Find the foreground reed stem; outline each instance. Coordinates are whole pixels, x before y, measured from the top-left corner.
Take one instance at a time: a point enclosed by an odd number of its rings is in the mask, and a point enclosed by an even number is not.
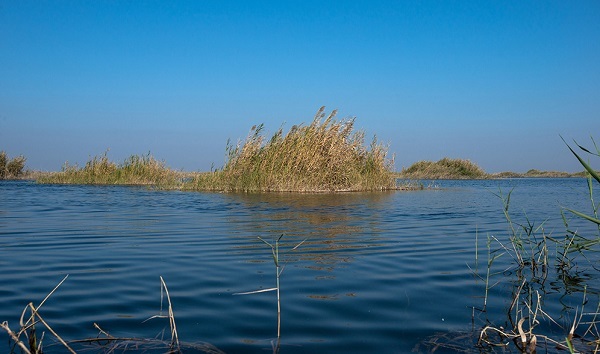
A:
[[[235,293],[232,295],[246,295],[260,293],[265,292],[276,291],[277,301],[277,348],[279,348],[280,339],[281,335],[281,314],[280,277],[283,272],[285,267],[281,266],[280,251],[279,253],[280,245],[280,241],[284,235],[282,234],[276,239],[274,243],[269,242],[260,237],[257,238],[270,247],[272,252],[272,255],[275,267],[276,281],[276,287],[272,288],[256,290],[247,292]],[[294,251],[307,240],[307,238],[290,249],[290,251]]]

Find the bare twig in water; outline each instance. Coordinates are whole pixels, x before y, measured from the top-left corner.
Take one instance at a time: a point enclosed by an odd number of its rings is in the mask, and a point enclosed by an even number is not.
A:
[[[67,274],[40,303],[37,307],[30,303],[25,307],[21,315],[19,324],[21,326],[18,332],[16,333],[10,329],[6,321],[0,324],[0,327],[4,329],[19,348],[20,348],[26,353],[41,353],[41,345],[44,334],[38,343],[35,333],[35,323],[42,323],[50,333],[52,333],[65,348],[70,352],[74,354],[75,352],[51,327],[42,317],[39,312],[39,310],[48,299],[63,283],[68,278]],[[29,349],[20,338],[23,333],[28,339]],[[24,318],[29,310],[30,315],[28,320],[24,322]]]
[[[31,318],[37,317],[40,322],[60,341],[67,350],[73,354],[76,354],[76,352],[58,335],[42,317],[33,305],[33,303],[30,303],[29,306],[32,316]]]
[[[16,335],[10,328],[7,321],[3,321],[5,322],[0,323],[0,328],[3,328],[8,334],[11,338],[16,344],[18,346],[22,349],[24,353],[28,354],[32,354],[31,353],[24,343],[20,341],[19,336]]]
[[[99,332],[97,337],[93,338],[65,341],[58,334],[39,313],[40,309],[48,299],[60,286],[66,280],[67,275],[42,301],[36,308],[33,303],[29,303],[22,312],[20,319],[21,328],[16,332],[10,329],[7,321],[0,323],[0,327],[6,331],[11,339],[19,349],[21,353],[30,354],[42,354],[43,333],[39,341],[35,334],[36,325],[41,324],[72,354],[76,353],[72,346],[79,344],[99,344],[102,348],[102,352],[111,353],[125,351],[133,348],[142,350],[166,350],[169,354],[182,353],[181,344],[179,340],[170,294],[164,280],[161,276],[161,309],[159,314],[146,320],[147,321],[153,318],[168,318],[171,331],[171,342],[166,342],[161,339],[152,339],[129,337],[115,337],[94,322],[94,326]],[[223,354],[223,352],[211,344],[202,342],[197,342],[192,344],[184,344],[185,348],[193,351],[214,354]],[[163,315],[162,306],[166,294],[168,313]],[[26,336],[27,340],[22,340],[22,335]]]

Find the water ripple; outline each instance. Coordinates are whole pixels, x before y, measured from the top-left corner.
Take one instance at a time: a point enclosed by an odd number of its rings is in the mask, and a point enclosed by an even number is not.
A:
[[[501,201],[494,195],[500,188],[513,188],[515,218],[523,221],[523,209],[534,222],[545,221],[547,230],[561,230],[562,222],[555,200],[585,211],[585,194],[574,193],[580,181],[555,181],[544,186],[531,181],[459,181],[440,190],[411,192],[327,194],[232,194],[153,191],[135,187],[51,186],[22,182],[0,182],[0,266],[2,270],[0,294],[0,319],[15,325],[24,306],[31,301],[38,302],[68,273],[69,278],[44,306],[42,314],[68,339],[96,336],[94,321],[115,335],[155,338],[169,325],[162,319],[146,320],[161,311],[159,275],[166,279],[174,306],[180,338],[188,342],[209,342],[228,352],[263,352],[270,349],[277,330],[277,300],[274,292],[237,296],[232,294],[275,286],[275,268],[270,248],[257,238],[272,242],[281,235],[280,262],[285,267],[281,277],[282,349],[286,352],[408,352],[429,333],[462,329],[470,324],[472,307],[481,303],[482,284],[477,282],[467,265],[483,267],[475,261],[476,238],[481,258],[488,235],[507,236]],[[504,302],[500,288],[489,299]]]

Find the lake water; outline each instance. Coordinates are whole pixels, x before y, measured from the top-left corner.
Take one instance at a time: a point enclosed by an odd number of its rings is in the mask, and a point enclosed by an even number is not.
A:
[[[180,341],[187,354],[219,349],[227,353],[269,353],[277,341],[277,301],[275,291],[240,296],[235,293],[275,287],[275,270],[271,249],[257,238],[272,242],[281,235],[280,260],[285,267],[281,275],[281,322],[280,353],[401,353],[432,350],[431,339],[458,343],[467,349],[486,319],[504,324],[511,288],[502,282],[491,290],[486,315],[472,309],[483,305],[484,283],[473,276],[473,270],[485,271],[488,234],[507,242],[508,228],[497,193],[512,191],[510,209],[515,221],[544,224],[545,234],[563,239],[565,232],[560,206],[589,212],[591,208],[586,179],[518,179],[481,181],[439,181],[436,189],[405,192],[326,194],[233,194],[157,191],[136,187],[38,185],[30,181],[0,182],[0,319],[17,331],[22,309],[31,301],[37,304],[68,274],[68,278],[40,309],[40,314],[65,341],[97,337],[95,323],[115,337],[170,339],[168,318],[150,318],[161,311],[160,275],[164,278],[169,291]],[[583,295],[579,286],[568,287],[550,272],[544,309],[558,322],[570,320],[566,307],[581,305]],[[584,262],[577,270],[587,285],[591,307],[598,303],[598,277]],[[588,222],[566,215],[577,232],[598,236],[598,229]],[[44,353],[65,353],[50,333],[46,333]],[[103,352],[96,344],[76,344],[81,352]],[[0,331],[0,353],[9,350],[7,334]],[[499,271],[511,262],[507,254],[493,264]],[[451,345],[435,348],[440,352],[455,352]],[[498,277],[512,279],[510,270]],[[590,254],[592,264],[599,259],[595,253]],[[290,249],[305,240],[296,250]]]

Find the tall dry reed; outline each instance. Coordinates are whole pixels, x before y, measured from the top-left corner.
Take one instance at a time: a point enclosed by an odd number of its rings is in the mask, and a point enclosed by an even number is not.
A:
[[[24,172],[23,171],[25,166],[26,158],[21,155],[10,159],[5,151],[0,151],[0,179],[14,179],[18,178],[22,176]]]
[[[263,135],[264,125],[253,126],[246,140],[235,145],[227,144],[227,160],[223,169],[201,177],[196,183],[201,184],[210,180],[221,189],[229,191],[288,191],[311,192],[334,191],[384,190],[397,188],[393,172],[393,159],[387,159],[387,147],[379,144],[375,137],[369,147],[364,146],[364,131],[354,131],[354,117],[335,121],[336,109],[328,115],[324,114],[325,107],[321,107],[310,125],[294,125],[285,135],[281,128],[269,140]]]

